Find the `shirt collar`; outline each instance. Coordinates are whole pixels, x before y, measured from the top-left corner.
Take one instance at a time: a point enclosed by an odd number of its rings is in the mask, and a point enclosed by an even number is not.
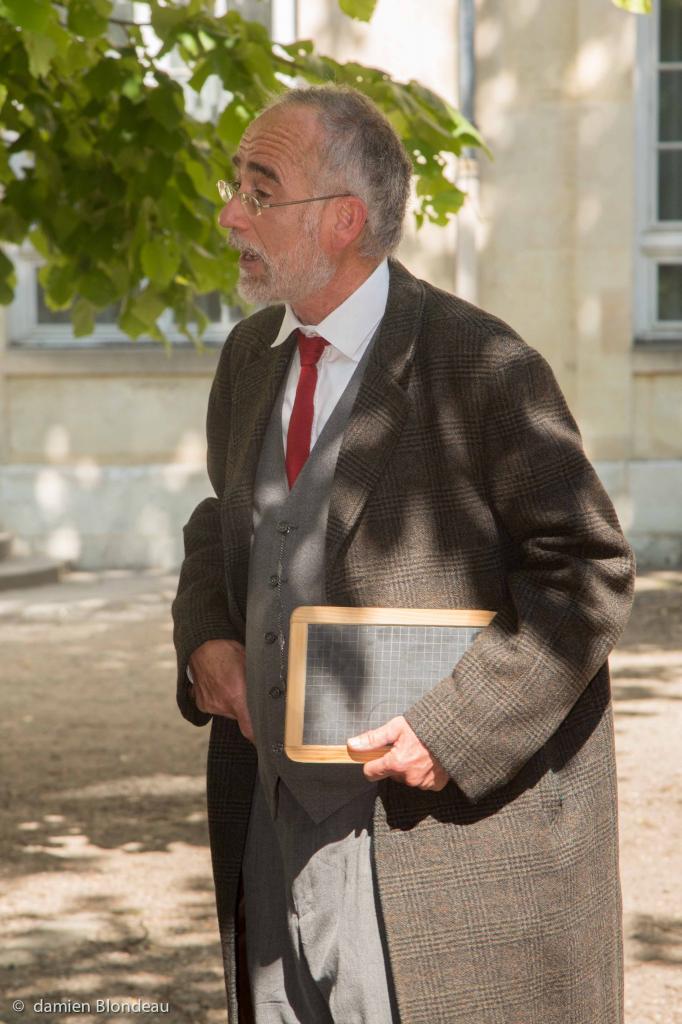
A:
[[[388,262],[385,258],[373,272],[352,294],[317,325],[302,325],[287,302],[283,320],[272,347],[280,345],[298,328],[306,334],[320,335],[345,356],[356,361],[360,358],[358,351],[369,332],[374,330],[384,314],[387,302],[389,286]]]

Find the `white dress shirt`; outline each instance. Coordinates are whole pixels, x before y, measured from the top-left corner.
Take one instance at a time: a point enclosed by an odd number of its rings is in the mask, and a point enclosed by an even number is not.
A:
[[[317,365],[318,375],[314,398],[314,410],[311,437],[311,450],[350,380],[384,314],[388,297],[389,273],[387,260],[383,260],[361,286],[317,325],[302,325],[290,306],[286,304],[284,319],[272,347],[282,344],[296,328],[308,335],[318,335],[328,341]],[[285,451],[289,424],[300,372],[300,356],[296,348],[289,371],[283,403],[282,416],[283,443]]]

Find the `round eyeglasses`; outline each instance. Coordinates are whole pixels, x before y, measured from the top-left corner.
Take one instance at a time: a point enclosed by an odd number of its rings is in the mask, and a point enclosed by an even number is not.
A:
[[[341,193],[275,203],[263,202],[253,193],[239,191],[241,182],[236,181],[231,183],[221,180],[217,184],[218,193],[225,204],[237,195],[245,211],[251,216],[260,216],[263,209],[287,206],[319,201],[334,198],[349,196],[353,193]]]

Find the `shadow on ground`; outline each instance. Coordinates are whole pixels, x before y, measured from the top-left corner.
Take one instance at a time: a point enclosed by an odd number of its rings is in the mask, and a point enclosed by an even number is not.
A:
[[[189,915],[185,926],[174,925],[169,929],[168,944],[155,943],[141,924],[132,924],[138,913],[134,906],[119,906],[115,900],[94,900],[85,897],[71,901],[59,922],[51,922],[36,914],[34,920],[13,935],[11,948],[4,957],[7,966],[0,970],[0,989],[7,1000],[23,999],[28,1009],[21,1019],[63,1024],[65,1013],[44,1011],[35,1017],[28,1010],[40,999],[44,1008],[59,1002],[88,1002],[92,1015],[80,1011],[76,1020],[95,1021],[142,1019],[147,1022],[199,1022],[224,1019],[224,995],[221,976],[211,942],[197,940],[198,935],[210,935],[214,912],[210,906],[198,908]],[[159,1003],[157,1012],[121,1014],[97,1012],[98,1001],[108,1001]],[[103,921],[99,931],[88,928],[88,922]],[[204,879],[195,881],[203,890]]]
[[[676,918],[639,914],[631,921],[630,938],[636,943],[635,950],[635,955],[640,961],[649,962],[655,961],[661,963],[678,966],[682,964],[682,919]]]

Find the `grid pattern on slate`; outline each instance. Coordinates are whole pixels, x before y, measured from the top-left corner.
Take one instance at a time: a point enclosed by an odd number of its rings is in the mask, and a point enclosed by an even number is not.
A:
[[[319,745],[345,745],[348,737],[383,724],[391,718],[404,712],[429,689],[451,672],[480,631],[480,627],[459,626],[337,624],[308,624],[308,635],[303,743]]]

